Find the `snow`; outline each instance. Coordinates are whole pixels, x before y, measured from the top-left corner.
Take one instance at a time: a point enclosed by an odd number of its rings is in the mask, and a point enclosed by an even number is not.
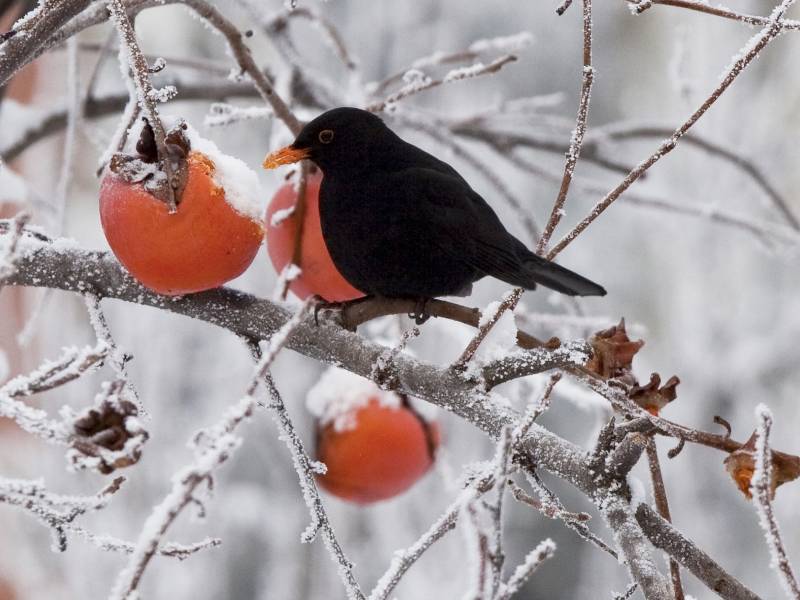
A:
[[[245,120],[266,119],[272,118],[274,114],[270,108],[261,106],[240,107],[225,103],[213,103],[210,107],[209,112],[204,119],[204,123],[205,127],[225,126],[236,122]]]
[[[251,169],[240,159],[223,153],[212,141],[202,137],[194,128],[187,124],[187,136],[190,141],[192,150],[200,152],[207,156],[214,164],[216,168],[212,176],[216,184],[225,190],[225,199],[239,213],[256,221],[260,222],[264,211],[263,202],[265,195],[255,172]]]
[[[485,71],[487,67],[481,62],[477,62],[471,65],[451,70],[444,76],[443,81],[445,82],[449,82],[476,76]]]
[[[534,37],[530,32],[524,31],[513,35],[478,40],[472,43],[469,47],[469,51],[479,53],[492,50],[504,52],[515,52],[530,46],[534,42]]]
[[[4,382],[8,377],[10,373],[10,366],[6,352],[0,347],[0,383]]]
[[[23,178],[18,175],[5,164],[0,164],[0,204],[5,203],[24,203],[28,195],[28,188],[26,183]],[[4,120],[0,120],[0,123],[4,123]],[[3,137],[6,135],[4,130]]]
[[[295,210],[295,206],[293,204],[292,206],[282,209],[275,211],[270,219],[270,223],[271,227],[278,227],[287,219],[293,214]]]
[[[306,398],[306,406],[310,413],[319,419],[321,426],[332,424],[337,431],[342,431],[354,428],[356,424],[355,411],[367,405],[373,399],[383,406],[397,408],[401,407],[401,399],[396,393],[382,390],[374,383],[350,372],[334,367],[329,367],[319,380],[309,391]]]
[[[173,85],[167,85],[161,88],[153,88],[148,93],[149,98],[161,103],[166,102],[174,98],[178,95],[178,89]]]
[[[511,350],[516,350],[517,327],[515,321],[513,311],[504,311],[481,344],[476,352],[476,356],[484,360],[490,360],[502,358]],[[487,323],[495,314],[501,304],[500,300],[489,304],[482,313],[480,327]]]

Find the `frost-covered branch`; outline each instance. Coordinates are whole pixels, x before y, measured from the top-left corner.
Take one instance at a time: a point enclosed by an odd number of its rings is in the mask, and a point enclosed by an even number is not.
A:
[[[9,224],[10,235],[6,236],[5,242],[0,250],[0,290],[6,280],[16,272],[18,256],[18,246],[26,225],[30,219],[30,215],[26,212],[20,212],[13,218]],[[0,169],[7,168],[4,164],[0,164]]]
[[[667,522],[672,522],[667,495],[656,444],[655,438],[651,437],[647,441],[646,450],[653,494],[658,512]],[[674,558],[670,557],[670,572],[675,600],[684,600],[684,594],[681,580],[679,564]]]
[[[54,33],[62,28],[65,24],[91,4],[91,0],[61,0],[44,10],[44,5],[40,4],[33,14],[29,13],[22,18],[22,25],[18,22],[12,30],[16,33],[0,41],[0,86],[5,85],[12,76],[20,69],[41,54],[47,47]]]
[[[108,349],[108,361],[118,380],[122,381],[133,402],[139,405],[140,410],[144,412],[144,408],[139,401],[139,397],[128,372],[127,364],[132,357],[119,348],[112,336],[105,314],[100,306],[100,297],[88,292],[83,295],[90,321],[98,341],[105,344]]]
[[[480,345],[505,312],[509,310],[513,312],[519,301],[525,289],[517,288],[505,294],[501,301],[492,304],[485,310],[481,319],[478,325],[478,330],[458,359],[454,362],[453,367],[458,370],[465,369],[474,356]]]
[[[187,505],[198,501],[196,495],[202,485],[211,485],[213,471],[227,461],[241,443],[241,439],[233,434],[238,426],[250,417],[257,404],[255,393],[259,384],[267,373],[272,363],[294,329],[299,326],[308,308],[307,302],[270,337],[266,350],[256,366],[254,374],[244,396],[235,404],[228,408],[220,422],[197,433],[189,444],[196,452],[195,460],[174,475],[172,489],[154,509],[143,525],[142,530],[126,567],[119,573],[109,597],[114,600],[121,600],[137,597],[136,592],[146,568],[158,550],[161,540],[168,529]]]
[[[586,130],[589,111],[589,107],[594,77],[594,68],[592,64],[592,0],[583,0],[582,4],[583,32],[583,61],[582,80],[580,97],[575,126],[572,132],[561,184],[548,221],[536,247],[537,254],[543,254],[550,240],[564,213],[564,208],[576,165],[579,158]],[[567,9],[566,5],[562,11]]]
[[[787,200],[768,179],[759,165],[742,151],[735,150],[722,143],[707,138],[695,132],[688,132],[681,138],[684,144],[692,146],[724,161],[738,169],[752,180],[764,192],[776,209],[784,218],[792,229],[800,232],[800,220],[793,212]],[[607,140],[614,142],[640,139],[669,137],[672,132],[670,128],[658,125],[622,122],[595,129],[587,134],[583,149],[597,150]],[[709,216],[714,217],[712,212]]]
[[[431,546],[456,527],[458,520],[466,506],[493,488],[495,481],[493,472],[487,472],[480,474],[476,474],[445,511],[416,542],[406,549],[395,552],[389,567],[370,593],[368,600],[387,600],[394,589],[408,570],[413,566]]]
[[[653,545],[674,558],[711,590],[726,600],[760,600],[759,596],[755,594],[725,570],[686,536],[676,529],[646,504],[642,503],[636,507],[636,519],[648,539]]]
[[[482,53],[492,50],[513,53],[523,49],[533,43],[533,36],[528,32],[524,31],[514,34],[493,38],[478,40],[474,42],[466,49],[453,52],[437,51],[415,60],[408,68],[389,76],[378,82],[367,84],[367,88],[373,96],[383,93],[390,87],[403,80],[408,72],[425,68],[456,63],[461,63],[478,59]]]
[[[486,64],[478,62],[470,66],[450,71],[444,77],[436,79],[430,77],[418,69],[413,69],[405,73],[403,77],[405,85],[382,101],[376,102],[367,106],[366,109],[373,112],[381,112],[405,98],[426,90],[448,83],[495,73],[508,64],[517,60],[517,56],[506,54]]]
[[[160,166],[166,179],[166,201],[171,213],[176,211],[178,199],[176,194],[180,186],[172,155],[167,151],[165,130],[158,113],[157,103],[160,99],[158,92],[152,85],[149,74],[150,68],[139,46],[133,26],[127,14],[123,0],[108,0],[108,9],[118,31],[120,46],[120,64],[123,76],[127,76],[129,69],[134,82],[137,101],[140,111],[144,113],[153,132]]]
[[[76,379],[96,366],[107,356],[108,348],[102,341],[95,347],[88,347],[81,349],[74,347],[65,348],[60,357],[51,361],[46,361],[29,374],[16,376],[0,388],[0,417],[10,418],[23,430],[39,437],[48,442],[63,445],[70,445],[70,425],[65,421],[58,421],[50,419],[46,411],[32,407],[18,399],[45,391],[65,384]]]
[[[524,562],[518,566],[506,582],[502,585],[494,598],[497,600],[508,600],[519,591],[522,586],[533,574],[539,567],[544,562],[553,556],[556,550],[556,545],[552,540],[546,539],[539,544],[536,548],[526,555]]]
[[[289,415],[282,398],[271,376],[266,373],[265,382],[270,398],[270,403],[267,407],[271,412],[274,420],[280,432],[280,437],[285,443],[292,457],[293,464],[298,475],[303,497],[311,517],[311,522],[302,534],[300,539],[304,543],[311,543],[320,531],[325,545],[338,568],[338,572],[346,591],[348,600],[364,600],[364,595],[353,573],[353,564],[347,557],[335,534],[316,485],[315,474],[325,473],[325,466],[310,459]]]
[[[59,495],[47,491],[43,481],[39,480],[34,481],[11,479],[0,477],[0,502],[14,506],[31,513],[53,532],[53,551],[64,552],[67,548],[68,533],[72,530],[72,523],[80,516],[88,512],[100,510],[106,507],[114,494],[118,491],[125,480],[125,477],[118,477],[96,494],[88,497]]]
[[[264,72],[256,64],[248,47],[244,42],[242,34],[234,24],[228,19],[214,6],[204,0],[181,0],[181,2],[191,9],[200,17],[205,20],[226,39],[232,54],[243,73],[248,75],[264,101],[268,103],[276,115],[289,129],[295,135],[299,133],[302,125],[288,106],[278,94]]]
[[[795,0],[783,0],[775,9],[770,17],[769,22],[760,33],[748,42],[739,52],[720,83],[696,111],[663,142],[656,151],[638,165],[591,210],[589,214],[558,242],[547,254],[547,259],[552,259],[574,240],[626,190],[658,161],[675,148],[679,141],[724,93],[744,70],[760,53],[765,47],[779,35],[782,30],[782,22],[785,12],[791,7]]]
[[[794,600],[800,599],[800,586],[788,557],[777,520],[775,516],[772,504],[773,490],[773,458],[769,440],[773,419],[771,412],[763,403],[756,407],[756,417],[758,421],[756,430],[755,469],[752,476],[751,485],[752,494],[758,513],[760,523],[770,550],[771,558],[770,565],[777,574],[788,597]]]
[[[625,0],[630,6],[632,11],[639,14],[656,5],[669,6],[686,9],[741,22],[751,26],[764,26],[770,24],[770,18],[743,13],[729,9],[721,5],[715,5],[699,0]],[[786,30],[800,30],[800,22],[787,19],[782,22],[781,27]]]

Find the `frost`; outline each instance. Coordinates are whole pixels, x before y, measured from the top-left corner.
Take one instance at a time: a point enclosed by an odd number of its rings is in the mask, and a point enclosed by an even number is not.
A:
[[[295,210],[295,206],[293,205],[286,208],[275,211],[271,217],[270,222],[271,227],[278,227],[287,219],[293,214]]]
[[[204,119],[204,125],[208,127],[223,126],[231,124],[240,121],[271,118],[275,115],[270,108],[260,106],[240,107],[224,103],[213,103],[210,107],[209,112]]]
[[[10,374],[10,366],[6,352],[0,347],[0,382],[4,382]]]
[[[472,43],[469,47],[469,51],[479,53],[494,50],[504,52],[512,52],[520,50],[530,46],[534,42],[534,37],[530,32],[525,31],[512,35],[478,40]]]
[[[215,183],[225,191],[225,199],[237,212],[256,221],[261,221],[264,210],[262,200],[265,196],[255,172],[239,159],[222,153],[214,142],[201,137],[193,127],[187,125],[187,136],[190,141],[192,150],[200,152],[207,156],[215,165],[213,176]]]
[[[294,281],[302,275],[302,269],[298,266],[292,263],[288,263],[281,271],[275,285],[273,295],[273,301],[281,301],[284,297],[289,284]]]
[[[319,419],[322,426],[332,424],[337,431],[352,429],[356,424],[356,417],[355,412],[359,409],[368,405],[371,400],[377,401],[380,405],[399,409],[401,405],[401,399],[396,393],[382,390],[373,382],[350,372],[334,367],[329,367],[319,380],[309,391],[306,398],[306,406],[310,413]]]
[[[631,491],[631,499],[630,503],[634,510],[641,503],[645,503],[647,498],[646,487],[640,479],[632,475],[628,475],[628,484]]]
[[[501,315],[477,350],[477,356],[485,360],[499,359],[507,355],[509,351],[516,349],[517,328],[514,315],[511,311],[506,310]],[[483,327],[495,315],[502,301],[497,301],[489,304],[483,311],[479,327]]]
[[[0,164],[0,204],[9,203],[24,204],[28,196],[28,188],[26,183],[23,178],[18,175],[4,164]],[[5,105],[14,101],[5,100],[3,112],[5,111]],[[0,123],[4,123],[4,120],[0,120]],[[2,136],[6,136],[5,130]]]
[[[487,66],[480,62],[473,63],[474,64],[449,71],[443,78],[443,82],[450,82],[472,77],[479,75],[487,69]]]
[[[164,103],[174,98],[178,95],[178,89],[173,85],[168,85],[161,88],[154,88],[148,91],[148,96],[149,98],[158,102]]]

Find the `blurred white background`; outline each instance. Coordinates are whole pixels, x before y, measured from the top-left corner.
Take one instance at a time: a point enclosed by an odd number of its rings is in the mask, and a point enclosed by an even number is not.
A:
[[[731,421],[736,439],[745,440],[754,428],[753,408],[762,401],[774,410],[774,447],[796,454],[800,379],[798,237],[764,237],[711,220],[633,204],[623,197],[559,258],[562,263],[605,285],[609,295],[581,303],[587,315],[598,318],[597,327],[564,328],[557,320],[526,326],[538,336],[580,337],[625,317],[633,337],[647,340],[634,365],[642,381],[653,371],[681,377],[678,399],[663,412],[666,417],[701,429],[713,429],[714,414]],[[336,24],[360,65],[362,82],[378,81],[433,52],[463,50],[475,40],[531,31],[535,41],[498,74],[443,86],[407,99],[398,104],[451,117],[484,113],[501,101],[562,92],[562,101],[532,116],[532,128],[567,143],[577,103],[581,70],[580,5],[557,17],[554,2],[375,1],[368,3],[299,0]],[[344,597],[334,566],[320,542],[301,546],[299,536],[309,520],[286,450],[267,414],[260,413],[245,427],[245,444],[221,471],[205,521],[182,517],[167,539],[186,542],[217,535],[224,544],[181,562],[157,558],[146,574],[141,597],[309,600]],[[198,428],[212,423],[243,393],[253,367],[245,347],[232,335],[202,323],[139,306],[108,301],[104,304],[116,341],[136,358],[129,365],[142,400],[153,417],[146,424],[151,436],[140,464],[124,473],[130,480],[108,509],[82,519],[88,529],[134,540],[153,505],[169,490],[171,474],[192,458],[184,444]],[[588,132],[608,125],[637,123],[674,129],[704,100],[737,51],[756,32],[740,23],[661,6],[635,18],[622,0],[595,4],[595,78]],[[775,41],[698,124],[695,133],[754,163],[798,215],[798,158],[800,74],[795,64],[800,33],[789,32]],[[724,473],[722,452],[689,445],[675,460],[666,459],[667,440],[660,443],[674,522],[723,565],[766,599],[781,596],[755,512]],[[363,508],[326,496],[334,525],[366,589],[384,572],[393,551],[411,544],[450,503],[462,465],[491,456],[491,441],[460,419],[440,412],[445,441],[436,468],[404,496]],[[205,58],[232,67],[222,40],[179,6],[145,9],[136,22],[144,51],[169,58],[160,81],[178,81],[179,96],[161,111],[183,116],[226,151],[257,169],[265,191],[264,207],[283,176],[258,169],[264,154],[291,139],[282,123],[255,119],[220,128],[203,127],[209,101],[180,102],[180,83],[224,83],[226,78],[170,65],[169,57]],[[16,599],[103,598],[125,559],[73,538],[66,553],[51,553],[49,532],[23,512],[0,505],[0,578],[18,590]],[[508,565],[516,564],[539,540],[549,536],[558,544],[557,554],[528,583],[518,598],[596,599],[627,587],[627,570],[559,524],[508,501]],[[704,210],[731,213],[751,222],[785,224],[763,191],[740,167],[683,143],[630,192]],[[13,374],[29,369],[64,345],[91,343],[93,336],[81,298],[60,291],[49,294],[29,342],[22,347],[14,339],[40,292],[5,288],[0,296],[3,354]],[[118,115],[87,122],[76,140],[74,182],[67,201],[63,234],[90,248],[107,248],[98,220],[96,165],[102,148],[116,127]],[[0,473],[9,477],[44,478],[51,491],[93,494],[106,480],[96,475],[66,473],[63,452],[0,422]],[[462,533],[456,530],[413,567],[394,595],[404,599],[459,598],[469,583]],[[38,61],[23,105],[6,99],[0,109],[0,148],[15,137],[20,117],[64,105],[66,53],[56,50]],[[542,424],[586,448],[610,413],[605,401],[572,385],[560,385]],[[475,141],[466,141],[543,224],[557,192],[557,184],[514,168],[503,157]],[[325,366],[288,351],[280,355],[273,373],[309,445],[314,431],[303,401]],[[348,103],[364,101],[315,26],[298,18],[291,24],[291,39],[311,71],[325,73]],[[12,167],[45,204],[53,200],[63,155],[63,135],[55,135],[25,151]],[[457,357],[471,333],[466,327],[434,318],[410,346],[419,357],[443,363]],[[580,162],[558,238],[602,196],[581,185],[611,189],[625,175]],[[397,127],[403,136],[453,164],[499,213],[513,232],[531,244],[517,218],[480,174],[425,135]],[[288,77],[285,62],[240,2],[215,3],[241,27],[255,30],[247,44],[285,92]],[[800,562],[800,488],[791,483],[779,491],[776,507],[790,555]],[[39,398],[47,409],[88,404],[107,372],[103,371]],[[630,167],[656,150],[660,137],[602,141],[605,155]],[[276,277],[263,249],[250,269],[230,285],[270,298]],[[544,289],[522,298],[527,311],[557,316],[569,314],[569,306]],[[524,149],[519,154],[556,175],[564,167],[562,154]],[[97,95],[124,91],[114,55],[102,70]],[[499,281],[485,280],[477,285],[469,304],[483,307],[507,290]],[[588,502],[566,484],[547,478],[570,510],[594,512]],[[769,14],[771,3],[731,0],[736,11]],[[103,43],[111,28],[108,24],[84,31],[79,41]],[[278,0],[250,3],[265,19],[284,8]],[[684,588],[697,599],[712,595],[687,573]],[[97,53],[81,52],[80,65],[84,85]],[[605,540],[611,537],[599,517],[590,524]],[[322,110],[301,106],[297,115],[308,119]],[[54,220],[42,211],[36,220],[52,230]],[[4,186],[0,202],[20,200]],[[259,105],[258,98],[230,100],[243,106]],[[648,483],[641,464],[633,474]],[[365,336],[381,327],[362,327]]]

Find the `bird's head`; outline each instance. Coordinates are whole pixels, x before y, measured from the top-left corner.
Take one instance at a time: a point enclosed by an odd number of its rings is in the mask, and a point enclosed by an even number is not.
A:
[[[367,111],[355,108],[343,107],[327,111],[306,124],[293,143],[268,155],[263,162],[264,168],[270,169],[308,159],[316,163],[326,175],[336,172],[351,172],[369,167],[383,156],[396,138],[395,134],[387,127],[379,117]]]

